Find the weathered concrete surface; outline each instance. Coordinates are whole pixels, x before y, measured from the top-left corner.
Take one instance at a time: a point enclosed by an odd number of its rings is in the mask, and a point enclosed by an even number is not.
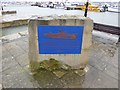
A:
[[[88,56],[89,48],[91,47],[92,41],[92,34],[93,26],[93,22],[90,18],[86,18],[81,16],[55,16],[57,17],[51,16],[47,16],[45,17],[35,17],[36,19],[32,18],[34,19],[31,18],[29,22],[28,28],[29,32],[29,59],[31,63],[31,64],[36,62],[40,62],[44,60],[49,60],[51,58],[55,58],[57,60],[61,61],[66,64],[71,66],[71,67],[75,69],[84,68],[88,62]],[[81,54],[65,54],[67,55],[63,54],[39,54],[38,39],[38,26],[40,25],[50,25],[67,26],[84,26],[83,35],[82,43],[82,47]],[[81,59],[85,58],[84,59],[84,60]]]
[[[84,77],[83,75],[82,77],[72,71],[66,74],[61,78],[59,78],[54,74],[50,72],[43,70],[42,69],[39,77],[39,75],[34,77],[31,75],[31,71],[29,69],[28,50],[28,34],[22,33],[25,36],[21,36],[17,39],[13,39],[13,38],[9,40],[10,36],[9,37],[6,41],[4,37],[4,39],[1,44],[3,44],[0,46],[2,49],[2,70],[0,73],[1,76],[2,74],[2,86],[5,88],[31,88],[40,87],[45,88],[43,87],[53,88],[57,87],[62,88],[103,88],[118,88],[118,73],[120,76],[120,74],[118,71],[118,54],[120,54],[120,52],[118,52],[118,48],[120,47],[120,44],[114,45],[106,44],[96,41],[93,36],[92,46],[89,53],[90,53],[89,58],[90,58],[86,70],[87,71]],[[36,81],[39,80],[39,82]],[[40,78],[35,78],[38,77]]]

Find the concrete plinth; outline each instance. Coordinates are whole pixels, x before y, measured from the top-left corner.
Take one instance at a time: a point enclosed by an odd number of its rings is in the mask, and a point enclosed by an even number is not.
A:
[[[88,53],[90,48],[92,44],[92,37],[93,21],[89,18],[87,18],[79,16],[49,16],[47,17],[39,17],[31,18],[29,21],[29,59],[32,64],[33,62],[36,67],[37,65],[35,64],[41,61],[46,60],[47,60],[51,58],[53,58],[57,60],[61,61],[66,64],[71,66],[71,67],[75,69],[84,68],[88,62]],[[48,25],[53,26],[51,25],[56,26],[54,25],[59,26],[84,26],[82,42],[82,49],[81,54],[39,54],[38,39],[38,26],[40,25],[45,25],[50,26]]]

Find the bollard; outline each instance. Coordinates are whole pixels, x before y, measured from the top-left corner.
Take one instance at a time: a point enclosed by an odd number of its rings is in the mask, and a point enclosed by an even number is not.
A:
[[[85,68],[86,64],[87,66],[88,60],[89,50],[92,44],[92,36],[93,22],[90,18],[79,16],[69,16],[65,15],[67,16],[53,16],[35,17],[30,19],[29,22],[29,29],[28,27],[29,33],[29,56],[30,64],[32,69],[35,69],[39,67],[39,63],[42,61],[51,59],[51,58],[59,61],[66,64],[67,65],[71,66],[71,68],[76,69]]]

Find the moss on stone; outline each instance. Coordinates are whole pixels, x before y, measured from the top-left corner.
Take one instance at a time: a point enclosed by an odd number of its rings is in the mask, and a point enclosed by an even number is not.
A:
[[[42,61],[41,63],[40,61],[39,68],[43,68],[50,71],[58,70],[58,69],[62,68],[62,63],[52,58],[51,59]]]
[[[57,76],[59,78],[63,77],[64,75],[71,71],[73,71],[80,76],[82,76],[84,74],[84,70],[75,70],[71,68],[72,67],[59,61],[54,59],[55,58],[51,58],[48,60],[44,60],[39,63],[37,62],[33,62],[29,63],[32,65],[30,65],[31,69],[34,73],[35,76],[39,76],[36,74],[39,74],[43,71],[48,71],[54,74],[56,75],[54,76]]]
[[[53,73],[59,78],[63,77],[64,75],[68,73],[69,72],[63,69],[58,69],[60,70],[54,70]]]
[[[37,62],[30,62],[30,68],[32,72],[37,71],[35,70],[39,69],[39,63]]]

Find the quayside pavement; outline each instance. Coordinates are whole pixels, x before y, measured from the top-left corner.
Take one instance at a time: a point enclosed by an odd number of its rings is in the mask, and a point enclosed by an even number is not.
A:
[[[46,72],[42,73],[41,79],[40,79],[39,83],[34,79],[29,69],[28,50],[28,34],[26,33],[20,33],[16,36],[12,36],[14,37],[18,37],[15,39],[9,39],[12,38],[11,36],[6,38],[2,38],[1,46],[2,50],[2,70],[0,73],[1,76],[2,74],[2,87],[5,88],[118,88],[118,73],[119,75],[118,70],[118,49],[120,46],[120,44],[114,45],[103,43],[96,40],[95,39],[94,35],[93,38],[93,43],[89,53],[89,63],[86,68],[87,73],[83,76],[79,76],[79,75],[72,72],[72,71],[61,78],[56,77],[55,75],[50,72]]]

